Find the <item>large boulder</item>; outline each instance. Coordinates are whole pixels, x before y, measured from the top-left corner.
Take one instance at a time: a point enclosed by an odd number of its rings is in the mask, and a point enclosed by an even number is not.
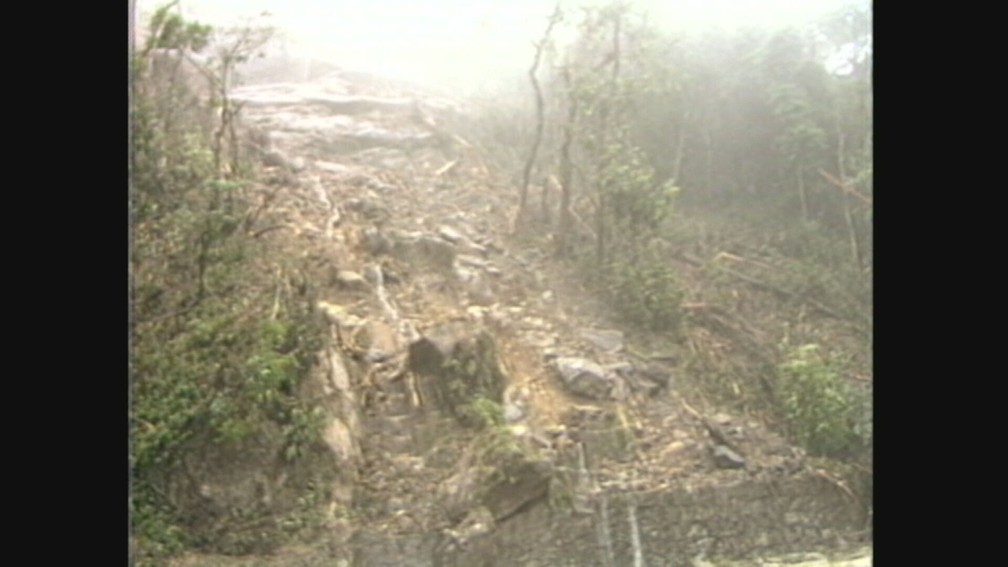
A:
[[[443,239],[421,233],[400,231],[389,231],[392,239],[391,256],[418,270],[428,269],[444,273],[450,272],[455,264],[456,251],[453,245]]]
[[[474,424],[473,406],[474,402],[501,404],[506,380],[499,361],[496,344],[492,336],[485,330],[473,330],[471,324],[456,322],[439,326],[426,332],[409,346],[409,367],[418,377],[418,386],[425,400],[431,400],[441,410],[467,424]]]
[[[611,370],[607,370],[600,365],[587,359],[575,357],[559,357],[553,362],[566,388],[573,393],[584,397],[601,400],[610,399],[623,400],[626,396],[626,387],[621,377]]]
[[[526,440],[516,437],[506,428],[488,428],[474,439],[463,458],[458,461],[455,472],[439,486],[438,491],[446,516],[457,521],[481,507],[486,509],[495,521],[505,520],[536,502],[545,501],[554,471],[552,462]]]

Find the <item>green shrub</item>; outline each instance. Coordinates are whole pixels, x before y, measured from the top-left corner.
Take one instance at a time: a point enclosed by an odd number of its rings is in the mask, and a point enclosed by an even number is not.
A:
[[[844,380],[837,370],[837,365],[821,353],[818,345],[811,344],[795,348],[779,368],[778,397],[790,431],[795,440],[815,456],[846,457],[855,455],[870,447],[872,436],[871,398],[867,392],[857,389]]]
[[[275,543],[270,515],[277,510],[230,506],[228,518],[211,518],[199,492],[200,476],[220,455],[243,454],[252,448],[285,461],[299,459],[321,440],[322,410],[304,397],[299,393],[326,332],[321,321],[313,314],[308,292],[281,294],[274,270],[287,268],[287,260],[276,255],[264,243],[247,237],[240,229],[244,213],[253,205],[243,191],[248,179],[226,178],[215,162],[212,142],[195,113],[186,113],[188,85],[181,79],[159,80],[151,76],[145,50],[135,54],[131,84],[131,127],[130,374],[131,551],[136,565],[155,565],[187,548],[238,549],[253,541]],[[188,47],[195,50],[206,43],[209,27],[184,21],[170,11],[174,3],[157,11],[150,47]]]
[[[681,320],[681,305],[683,294],[673,269],[668,265],[656,262],[632,262],[618,259],[610,263],[603,277],[606,292],[621,317],[630,323],[640,325],[655,331],[674,330],[678,328]]]
[[[460,409],[461,418],[464,423],[471,424],[480,429],[484,429],[503,426],[505,420],[502,406],[498,403],[490,399],[480,396],[468,404],[463,405]]]

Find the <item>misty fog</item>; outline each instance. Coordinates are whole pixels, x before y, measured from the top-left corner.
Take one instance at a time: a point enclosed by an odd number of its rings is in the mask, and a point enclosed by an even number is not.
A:
[[[366,2],[319,0],[182,0],[180,9],[186,17],[219,26],[232,25],[267,14],[261,21],[279,28],[282,36],[273,48],[295,57],[309,57],[347,69],[369,72],[462,93],[487,93],[503,86],[513,87],[528,66],[533,54],[533,42],[539,35],[556,2],[552,0],[436,0],[422,3],[403,0],[377,0]],[[803,24],[851,2],[840,0],[638,0],[629,3],[657,29],[682,32],[727,31],[742,27],[778,27]],[[141,21],[163,2],[137,0],[137,21]],[[559,4],[573,15],[575,8],[594,4],[583,0],[566,0]]]
[[[871,2],[861,0],[130,0],[129,117],[130,565],[208,567],[651,565],[869,567],[873,559],[873,86]]]

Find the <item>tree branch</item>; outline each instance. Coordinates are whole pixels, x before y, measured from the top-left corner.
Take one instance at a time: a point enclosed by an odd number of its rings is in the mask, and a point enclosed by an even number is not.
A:
[[[872,206],[872,199],[855,190],[849,183],[845,183],[820,168],[819,173],[831,183],[843,191],[856,197],[868,206]]]

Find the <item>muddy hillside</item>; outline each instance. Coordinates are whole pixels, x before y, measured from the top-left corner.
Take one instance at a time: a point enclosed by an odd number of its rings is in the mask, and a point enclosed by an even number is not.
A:
[[[304,82],[258,82],[235,90],[232,99],[242,105],[242,139],[263,173],[251,191],[263,208],[249,232],[303,266],[302,277],[316,289],[315,308],[330,330],[305,395],[324,401],[324,439],[338,473],[327,479],[324,528],[315,540],[253,556],[189,555],[175,565],[505,566],[663,566],[735,564],[870,565],[870,499],[862,484],[809,457],[760,415],[697,393],[691,350],[721,341],[738,350],[759,339],[759,331],[734,340],[725,329],[748,328],[729,312],[696,310],[708,322],[690,333],[663,336],[625,325],[609,305],[582,282],[583,272],[559,261],[513,226],[517,192],[513,172],[502,172],[461,128],[472,111],[467,102],[329,67]],[[703,262],[689,249],[668,256],[697,290],[707,285]],[[208,479],[204,492],[212,497],[246,482],[236,474]],[[255,474],[261,485],[278,489],[287,477],[277,471]]]

